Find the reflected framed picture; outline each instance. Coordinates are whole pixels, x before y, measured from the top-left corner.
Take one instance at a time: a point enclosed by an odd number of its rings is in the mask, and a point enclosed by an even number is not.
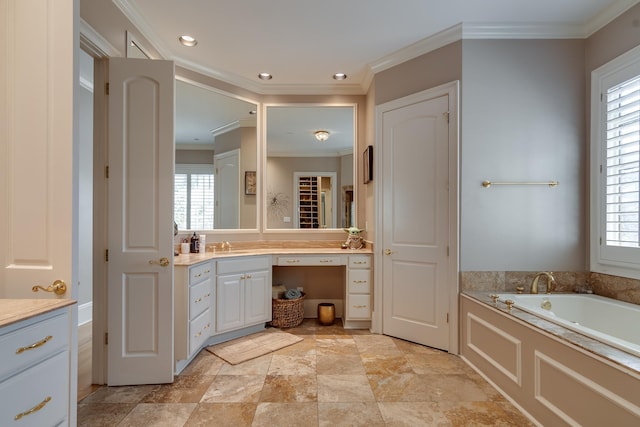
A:
[[[363,152],[363,183],[366,184],[373,179],[373,146],[369,145]]]
[[[256,193],[256,171],[245,171],[245,195],[255,195]]]

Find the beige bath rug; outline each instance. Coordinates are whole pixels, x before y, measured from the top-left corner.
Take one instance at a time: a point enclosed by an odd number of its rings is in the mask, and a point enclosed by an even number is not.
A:
[[[268,330],[237,339],[227,342],[207,347],[206,349],[213,354],[221,358],[232,365],[235,365],[258,357],[291,345],[303,340],[303,338],[275,329],[268,329]]]

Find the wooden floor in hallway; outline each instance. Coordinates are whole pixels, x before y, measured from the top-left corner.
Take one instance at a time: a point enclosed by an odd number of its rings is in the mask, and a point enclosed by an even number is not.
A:
[[[205,350],[201,351],[191,364],[169,385],[100,387],[78,403],[78,426],[90,426],[310,426],[529,426],[534,425],[481,377],[458,357],[438,350],[362,330],[344,330],[338,322],[333,326],[320,326],[315,319],[306,319],[300,327],[285,330],[305,338],[301,342],[256,359],[232,366]]]

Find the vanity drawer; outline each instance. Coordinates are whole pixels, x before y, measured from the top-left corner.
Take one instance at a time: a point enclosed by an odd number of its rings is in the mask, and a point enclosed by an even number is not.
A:
[[[205,281],[201,282],[194,286],[190,287],[189,292],[189,318],[192,320],[212,305],[212,280],[210,279]]]
[[[350,255],[348,263],[349,268],[354,269],[354,268],[359,269],[371,269],[371,256],[365,255]]]
[[[234,259],[227,259],[218,261],[217,270],[218,275],[236,273],[243,273],[249,271],[270,269],[271,265],[269,256],[264,256],[252,257],[246,256]]]
[[[0,383],[0,410],[0,426],[57,426],[67,417],[68,405],[69,375],[69,353],[64,351],[48,359]],[[14,418],[19,415],[18,421]]]
[[[192,354],[196,351],[198,351],[202,344],[208,339],[212,332],[211,327],[211,323],[210,310],[207,310],[193,320],[189,322],[189,354]]]
[[[336,266],[343,265],[342,258],[341,256],[324,256],[320,255],[306,256],[293,256],[278,256],[277,265],[282,266],[329,266],[334,265]]]
[[[347,293],[366,294],[370,293],[370,284],[371,270],[349,270],[348,275],[348,285]]]
[[[213,264],[210,262],[206,262],[195,265],[189,268],[189,284],[193,285],[209,278],[212,276]]]
[[[68,331],[69,327],[68,315],[66,311],[59,315],[14,331],[0,337],[0,379],[36,363],[68,347],[69,343]]]
[[[370,295],[361,294],[348,294],[348,301],[346,317],[349,319],[365,319],[367,320],[371,318],[370,301],[371,300]]]

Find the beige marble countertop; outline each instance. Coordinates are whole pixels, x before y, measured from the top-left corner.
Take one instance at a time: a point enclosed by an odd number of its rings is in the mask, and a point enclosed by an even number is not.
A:
[[[76,300],[66,299],[0,299],[0,327],[2,327],[27,319],[64,307],[75,304]]]
[[[182,254],[174,256],[174,266],[188,266],[212,259],[218,259],[243,256],[260,255],[341,255],[373,254],[372,249],[360,249],[356,250],[336,248],[280,248],[232,249],[228,251],[218,250],[204,253]]]

